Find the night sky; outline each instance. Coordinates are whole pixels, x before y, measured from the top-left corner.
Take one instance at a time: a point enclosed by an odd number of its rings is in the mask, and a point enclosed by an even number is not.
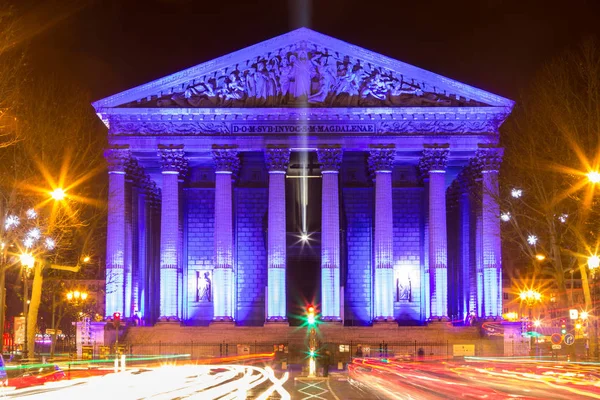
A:
[[[275,0],[271,1],[119,0],[91,1],[79,0],[25,1],[18,6],[25,18],[32,65],[40,75],[71,81],[90,94],[90,100],[96,100],[178,71],[303,26],[357,45],[515,100],[540,66],[566,48],[575,46],[588,36],[596,36],[600,31],[597,1],[521,1],[486,0],[468,1],[377,1],[323,0],[314,2]]]

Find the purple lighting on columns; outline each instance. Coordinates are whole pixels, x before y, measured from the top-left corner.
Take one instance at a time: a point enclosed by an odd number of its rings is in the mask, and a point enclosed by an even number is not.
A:
[[[184,157],[183,146],[160,146],[158,153],[161,160],[163,182],[162,191],[161,224],[160,283],[160,319],[179,319],[178,304],[180,294],[178,290],[178,280],[179,242],[179,174],[186,164]]]
[[[317,154],[323,176],[322,185],[322,224],[321,257],[322,314],[323,320],[340,320],[340,244],[339,221],[339,205],[338,176],[343,154],[341,148],[317,149]]]
[[[229,149],[215,149],[213,151],[213,159],[215,163],[216,180],[215,187],[215,218],[214,249],[215,253],[214,286],[214,320],[233,321],[233,279],[233,225],[232,202],[232,175],[239,167],[239,162],[237,151]]]
[[[105,158],[107,159],[109,170],[109,179],[107,235],[106,292],[106,315],[111,317],[114,312],[123,312],[124,304],[124,263],[125,241],[125,165],[131,157],[128,148],[112,148],[105,151]]]
[[[286,306],[286,225],[285,198],[285,177],[290,156],[290,150],[286,148],[268,148],[265,153],[265,160],[269,173],[268,212],[268,287],[267,321],[278,321],[287,319]]]
[[[483,263],[483,284],[485,316],[497,317],[502,315],[502,301],[501,296],[502,292],[501,269],[500,214],[500,207],[496,200],[499,192],[498,181],[498,175],[503,153],[502,149],[494,148],[482,148],[477,151],[476,157],[481,168],[482,178],[482,241]]]
[[[447,254],[446,217],[445,173],[449,152],[447,148],[428,148],[423,151],[423,156],[420,162],[420,168],[429,173],[429,265],[431,284],[431,318],[438,318],[447,317],[448,313]]]
[[[395,147],[371,149],[369,156],[369,167],[375,174],[375,233],[374,237],[375,257],[375,320],[393,320],[393,303],[394,299],[393,292],[394,283],[393,254],[392,177],[392,172],[395,155]]]

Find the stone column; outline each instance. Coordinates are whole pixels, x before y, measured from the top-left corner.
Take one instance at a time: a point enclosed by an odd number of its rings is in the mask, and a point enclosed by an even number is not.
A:
[[[186,163],[184,156],[183,146],[159,146],[158,153],[161,160],[163,182],[162,187],[160,258],[160,321],[176,321],[180,318],[178,305],[180,294],[178,290],[178,271],[181,267],[179,263],[179,218],[179,173]]]
[[[126,255],[127,264],[125,277],[126,296],[124,317],[130,318],[134,316],[135,312],[139,311],[139,273],[140,269],[139,248],[140,235],[139,204],[139,189],[141,186],[144,175],[143,170],[135,159],[131,159],[126,168],[127,175],[126,180],[128,186],[127,191],[126,224]]]
[[[391,147],[371,148],[368,161],[370,169],[375,173],[375,232],[374,236],[375,260],[375,321],[394,320],[393,309],[394,295],[393,242],[393,214],[392,191],[392,172],[395,155],[395,148]]]
[[[425,148],[420,164],[420,168],[429,174],[429,260],[431,304],[431,319],[448,317],[448,291],[447,248],[446,218],[445,179],[446,166],[449,152],[446,147]]]
[[[265,160],[269,174],[268,211],[268,234],[267,238],[268,263],[267,314],[266,318],[268,322],[287,321],[286,303],[286,262],[287,258],[286,249],[286,220],[285,197],[285,176],[288,166],[290,155],[290,150],[286,148],[268,148],[265,152]]]
[[[214,321],[233,321],[233,291],[234,287],[233,262],[233,218],[232,205],[233,201],[232,192],[232,175],[239,167],[239,162],[237,151],[227,148],[213,148],[213,159],[215,163],[216,182],[215,187],[215,207],[214,240],[215,261],[213,279]]]
[[[500,208],[497,200],[499,195],[498,174],[504,150],[497,148],[480,148],[475,155],[481,169],[482,179],[482,237],[483,271],[484,311],[486,317],[498,317],[502,315],[502,276],[501,253],[500,222]]]
[[[476,301],[474,287],[473,283],[474,279],[471,269],[471,252],[470,245],[471,223],[471,215],[472,209],[471,205],[469,168],[465,167],[459,174],[457,178],[458,186],[458,214],[459,224],[458,249],[459,253],[460,279],[459,284],[461,284],[463,294],[461,300],[463,314],[463,319],[467,318],[470,312],[476,310]]]
[[[108,205],[106,275],[106,316],[111,317],[114,312],[124,313],[124,274],[125,232],[125,166],[131,157],[128,147],[116,147],[105,150],[105,157],[108,163],[109,177]]]
[[[321,250],[321,303],[322,318],[326,321],[341,321],[340,306],[340,244],[339,191],[338,187],[339,169],[341,165],[343,152],[341,148],[335,148],[323,148],[317,150],[318,161],[321,165],[322,179],[322,217]]]

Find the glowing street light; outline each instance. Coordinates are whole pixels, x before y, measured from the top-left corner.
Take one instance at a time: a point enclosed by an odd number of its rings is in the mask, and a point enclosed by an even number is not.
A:
[[[597,254],[596,256],[595,254],[589,257],[588,258],[588,265],[589,269],[593,272],[600,267],[600,256],[599,258]]]
[[[86,256],[81,260],[85,263],[89,263],[91,259],[91,257],[90,256]]]
[[[590,314],[586,311],[582,311],[580,314],[581,319],[584,320],[588,319],[589,315]]]
[[[588,171],[587,177],[590,183],[595,184],[600,183],[600,172],[598,171],[590,171],[589,173]]]
[[[523,193],[522,189],[514,188],[511,191],[511,196],[515,198],[519,198],[521,197]]]
[[[35,261],[35,259],[31,254],[27,253],[22,253],[19,257],[22,265],[28,268],[33,268]]]
[[[510,212],[504,212],[506,213],[502,213],[500,217],[503,222],[507,222],[511,219],[511,215]]]
[[[300,238],[302,242],[307,243],[309,240],[309,236],[308,234],[303,232],[304,233],[302,233]]]
[[[538,261],[542,261],[545,260],[546,256],[545,258],[545,255],[541,254],[536,254],[535,257]]]
[[[63,201],[66,195],[65,192],[62,188],[55,188],[50,194],[53,199],[57,201]]]
[[[539,328],[541,326],[541,322],[538,318],[537,320],[534,320],[533,323],[534,327]]]
[[[530,234],[527,238],[527,240],[528,244],[533,246],[536,245],[537,241],[538,241],[538,237],[536,235]]]

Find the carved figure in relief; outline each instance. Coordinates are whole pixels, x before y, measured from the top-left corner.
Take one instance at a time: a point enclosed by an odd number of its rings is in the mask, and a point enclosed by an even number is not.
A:
[[[298,98],[305,96],[308,97],[311,93],[311,81],[314,74],[314,68],[312,63],[308,58],[307,52],[304,50],[300,50],[297,57],[293,55],[290,59],[292,64],[291,78],[292,76],[293,81],[290,86],[290,92],[293,97]]]
[[[315,65],[317,74],[319,78],[318,91],[309,97],[309,102],[314,103],[320,103],[325,102],[327,98],[336,82],[336,78],[335,71],[328,62],[328,57],[324,56],[320,58],[320,62]]]
[[[279,70],[279,83],[281,99],[283,100],[284,104],[287,103],[287,96],[289,91],[290,85],[290,78],[292,67],[289,62],[287,56],[283,56],[281,60],[281,64]]]

